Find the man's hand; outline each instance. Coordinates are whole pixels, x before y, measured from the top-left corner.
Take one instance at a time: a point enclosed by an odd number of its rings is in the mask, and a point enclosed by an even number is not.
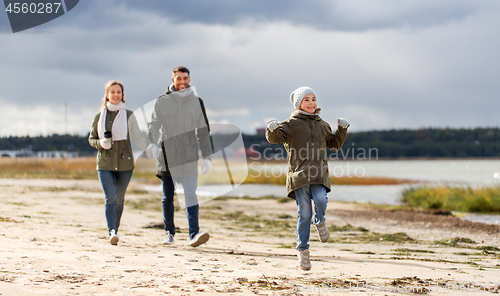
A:
[[[211,161],[208,159],[204,159],[202,160],[201,169],[201,173],[204,175],[208,174],[210,172],[211,168]]]
[[[351,125],[350,124],[346,119],[342,118],[339,118],[337,119],[338,125],[339,126],[343,128],[347,128]]]
[[[276,120],[274,120],[270,121],[267,125],[267,128],[272,132],[279,126],[280,122]]]
[[[152,143],[150,144],[149,144],[146,150],[146,155],[150,158],[157,158],[159,154],[160,149],[158,148],[156,144]]]
[[[104,149],[108,150],[111,149],[112,145],[111,140],[111,138],[104,138],[99,140],[100,144],[100,146]]]

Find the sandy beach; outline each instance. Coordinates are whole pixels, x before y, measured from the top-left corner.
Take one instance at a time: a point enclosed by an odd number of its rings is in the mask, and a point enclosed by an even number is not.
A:
[[[483,295],[498,292],[500,277],[500,226],[473,223],[448,215],[372,207],[329,201],[327,223],[331,231],[330,243],[320,243],[314,226],[311,232],[311,247],[312,269],[306,272],[299,269],[295,249],[296,206],[293,201],[282,203],[272,199],[255,200],[241,199],[213,200],[200,205],[200,226],[212,234],[209,242],[197,248],[188,247],[187,221],[183,209],[176,211],[176,225],[179,229],[173,246],[163,246],[162,214],[159,193],[150,193],[141,189],[141,184],[132,181],[126,197],[124,213],[119,233],[121,240],[117,246],[110,245],[107,238],[103,195],[98,180],[0,179],[0,295],[284,295],[408,295],[415,294],[442,295]]]

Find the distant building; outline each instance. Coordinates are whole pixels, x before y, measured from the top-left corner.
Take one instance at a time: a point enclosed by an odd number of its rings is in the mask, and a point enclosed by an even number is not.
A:
[[[17,158],[24,157],[35,157],[34,152],[28,149],[22,149],[20,150],[0,150],[0,156],[3,157]]]
[[[249,158],[256,158],[260,157],[260,153],[252,148],[237,148],[239,149],[235,149],[231,156],[241,157],[242,156]]]
[[[259,135],[265,135],[266,129],[267,128],[257,128],[256,130],[256,134]]]
[[[37,151],[39,152],[35,152],[37,158],[74,158],[79,156],[79,153],[77,152],[61,151]]]

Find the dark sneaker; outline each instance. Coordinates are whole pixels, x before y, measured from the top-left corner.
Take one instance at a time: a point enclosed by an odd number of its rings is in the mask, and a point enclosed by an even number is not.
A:
[[[195,235],[195,237],[191,240],[189,245],[192,247],[196,247],[207,242],[208,241],[210,236],[208,232],[199,232],[199,233]]]

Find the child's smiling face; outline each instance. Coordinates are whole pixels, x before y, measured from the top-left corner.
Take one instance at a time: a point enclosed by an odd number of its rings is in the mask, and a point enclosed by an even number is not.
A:
[[[314,113],[317,107],[316,97],[312,94],[309,94],[305,96],[302,101],[300,107],[301,110],[310,113]]]

